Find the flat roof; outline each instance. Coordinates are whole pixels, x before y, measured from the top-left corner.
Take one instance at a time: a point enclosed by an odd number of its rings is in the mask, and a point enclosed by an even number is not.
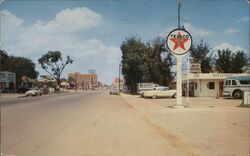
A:
[[[249,76],[249,74],[245,73],[199,73],[193,74],[195,73],[188,73],[190,74],[183,75],[183,79],[182,79],[183,81],[192,80],[223,80],[227,78],[228,77],[234,77],[245,76]]]

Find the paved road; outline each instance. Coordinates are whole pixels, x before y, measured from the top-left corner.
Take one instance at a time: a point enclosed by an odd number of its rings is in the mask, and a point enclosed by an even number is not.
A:
[[[119,96],[110,95],[106,92],[100,91],[80,93],[53,96],[48,96],[33,98],[28,98],[11,101],[5,101],[1,108],[2,126],[2,151],[4,156],[8,155],[25,156],[165,156],[192,155],[195,153],[191,150],[185,150],[187,149],[169,142],[168,138],[172,138],[153,125],[145,118],[138,113]]]

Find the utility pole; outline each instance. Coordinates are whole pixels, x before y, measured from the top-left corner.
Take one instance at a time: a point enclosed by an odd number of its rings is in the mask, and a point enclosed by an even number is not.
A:
[[[178,9],[178,29],[180,29],[180,8],[182,5],[181,0],[179,0],[177,1]]]
[[[120,74],[121,64],[119,64],[119,74],[118,87],[118,92],[120,95]]]

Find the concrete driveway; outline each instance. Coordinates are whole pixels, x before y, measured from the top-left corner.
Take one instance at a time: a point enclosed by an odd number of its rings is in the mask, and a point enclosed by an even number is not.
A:
[[[198,98],[189,98],[189,100],[183,98],[184,105],[186,105],[188,101],[189,108],[177,109],[170,108],[176,103],[176,99],[169,98],[163,99],[148,99],[140,98],[139,96],[122,94],[122,96],[127,103],[151,122],[152,124],[156,125],[160,128],[173,134],[199,151],[201,156],[229,156],[244,156],[250,154],[250,131],[249,127],[250,123],[250,108],[239,107],[241,100],[230,99]]]

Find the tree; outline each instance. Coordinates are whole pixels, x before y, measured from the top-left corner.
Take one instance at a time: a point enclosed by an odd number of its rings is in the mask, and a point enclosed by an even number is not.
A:
[[[243,67],[247,66],[248,64],[247,54],[242,51],[238,50],[237,52],[233,54],[232,58],[232,62],[231,67],[232,73],[242,73],[243,71]]]
[[[58,86],[60,86],[61,81],[60,77],[61,77],[62,72],[68,64],[72,64],[73,62],[73,60],[69,57],[71,56],[67,56],[67,58],[64,62],[60,51],[48,51],[47,53],[40,58],[39,57],[38,61],[42,68],[43,69],[48,73],[55,78]]]
[[[210,54],[211,47],[210,49],[209,46],[209,45],[202,40],[201,40],[199,44],[193,45],[190,50],[191,56],[192,57],[194,61],[201,61],[201,72],[203,73],[207,73],[211,71],[212,67],[213,59],[212,54]]]
[[[171,68],[173,65],[174,64],[172,55],[169,51],[165,45],[165,40],[159,37],[156,37],[152,43],[149,54],[151,59],[149,60],[150,62],[151,79],[152,81],[157,83],[160,85],[169,85],[172,81],[174,78],[172,71],[171,73]]]
[[[68,78],[69,83],[71,81],[75,81],[74,77],[71,73],[70,75],[69,73]]]
[[[9,56],[4,50],[0,50],[1,63],[0,68],[1,71],[7,71],[12,72],[16,74],[16,83],[17,85],[21,85],[22,80],[22,76],[27,76],[30,78],[36,79],[38,75],[38,73],[35,69],[35,63],[32,62],[32,60],[24,57]]]
[[[1,71],[7,71],[8,70],[8,66],[9,62],[7,61],[9,61],[9,57],[6,51],[2,50],[0,50],[0,67]]]
[[[224,49],[220,50],[221,49],[217,50],[217,55],[218,55],[215,62],[216,67],[217,71],[227,73],[242,73],[242,68],[247,65],[248,61],[247,59],[247,55],[243,52],[245,51],[238,51],[234,53],[229,49]]]
[[[139,39],[135,37],[131,37],[126,39],[121,45],[122,57],[122,71],[126,84],[132,87],[132,92],[136,92],[136,84],[140,82],[153,82],[162,85],[168,85],[173,79],[173,75],[171,71],[171,66],[173,65],[172,56],[168,51],[165,45],[165,40],[158,37],[152,42],[144,43]]]
[[[221,49],[217,50],[218,59],[217,57],[215,65],[216,65],[216,70],[220,72],[229,73],[230,73],[230,66],[232,65],[230,65],[232,61],[232,51],[228,49],[224,50],[226,49],[219,50]]]
[[[127,85],[131,86],[132,90],[132,92],[135,92],[136,86],[136,85],[138,82],[142,82],[142,76],[144,80],[148,80],[149,79],[149,75],[144,75],[143,77],[143,70],[147,68],[144,67],[148,65],[143,63],[145,60],[145,53],[146,48],[145,44],[140,41],[141,40],[135,37],[130,37],[132,38],[127,38],[122,44],[120,48],[121,48],[122,54],[122,71],[126,84]]]

